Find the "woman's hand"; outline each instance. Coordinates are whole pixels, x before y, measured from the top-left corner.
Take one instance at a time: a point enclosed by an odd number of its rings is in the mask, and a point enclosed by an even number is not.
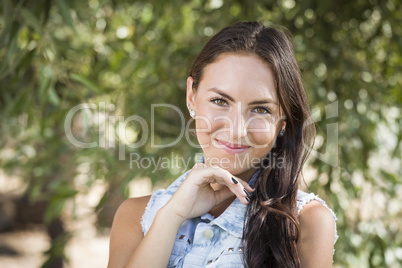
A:
[[[229,198],[235,196],[244,204],[248,204],[245,188],[249,193],[254,191],[247,183],[238,178],[233,176],[230,172],[218,167],[209,167],[202,163],[197,163],[192,169],[186,178],[166,205],[158,211],[147,233],[143,236],[142,228],[140,223],[142,215],[148,202],[149,197],[142,199],[137,198],[124,203],[117,212],[113,223],[111,238],[109,267],[166,267],[174,245],[177,233],[180,227],[185,220],[203,215],[208,212],[213,208]],[[218,183],[223,186],[216,190],[211,187],[211,183]]]
[[[174,212],[180,221],[184,221],[188,219],[200,216],[208,212],[213,208],[232,196],[236,195],[243,204],[248,204],[249,200],[248,198],[249,193],[254,191],[247,183],[236,177],[226,170],[216,166],[212,167],[208,167],[203,163],[196,163],[186,178],[177,190],[165,207]],[[211,183],[217,183],[226,186],[216,191],[211,187]]]

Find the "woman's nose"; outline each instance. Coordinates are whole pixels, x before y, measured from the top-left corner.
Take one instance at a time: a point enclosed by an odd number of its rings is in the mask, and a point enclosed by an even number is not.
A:
[[[232,124],[231,133],[231,138],[234,142],[238,140],[247,135],[247,128],[245,116],[243,114],[243,109],[241,102],[237,102],[236,107],[236,109],[234,109],[234,112],[231,117]]]

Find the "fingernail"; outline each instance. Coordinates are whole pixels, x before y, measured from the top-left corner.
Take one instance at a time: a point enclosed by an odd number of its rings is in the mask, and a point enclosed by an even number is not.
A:
[[[249,197],[245,197],[245,198],[249,203],[250,201]]]
[[[250,194],[247,190],[243,188],[243,190],[248,197],[250,196]]]
[[[232,177],[232,180],[234,184],[238,184],[238,181]]]
[[[254,186],[253,186],[249,184],[249,187],[254,190]]]

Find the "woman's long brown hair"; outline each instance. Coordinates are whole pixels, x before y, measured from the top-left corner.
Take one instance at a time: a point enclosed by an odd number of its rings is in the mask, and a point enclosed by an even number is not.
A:
[[[299,69],[295,57],[292,43],[285,32],[275,27],[268,27],[261,23],[255,22],[240,22],[223,29],[211,38],[197,57],[190,71],[190,75],[193,79],[193,89],[197,90],[206,66],[214,61],[221,53],[248,53],[256,55],[266,62],[272,70],[276,83],[276,91],[281,109],[286,117],[286,130],[283,136],[277,138],[276,144],[261,163],[262,170],[255,186],[255,191],[247,210],[242,242],[245,246],[244,257],[244,265],[250,268],[271,267],[301,267],[296,246],[299,232],[299,224],[296,216],[297,194],[302,167],[313,143],[315,132],[314,125],[308,123],[310,112]]]

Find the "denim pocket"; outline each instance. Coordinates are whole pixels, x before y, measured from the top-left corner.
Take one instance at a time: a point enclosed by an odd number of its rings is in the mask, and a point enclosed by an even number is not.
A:
[[[210,268],[214,267],[225,268],[240,268],[244,267],[243,264],[242,260],[243,256],[243,248],[241,247],[235,247],[233,248],[228,248],[224,250],[218,255],[213,259],[209,260],[208,259],[207,265],[206,267]]]

